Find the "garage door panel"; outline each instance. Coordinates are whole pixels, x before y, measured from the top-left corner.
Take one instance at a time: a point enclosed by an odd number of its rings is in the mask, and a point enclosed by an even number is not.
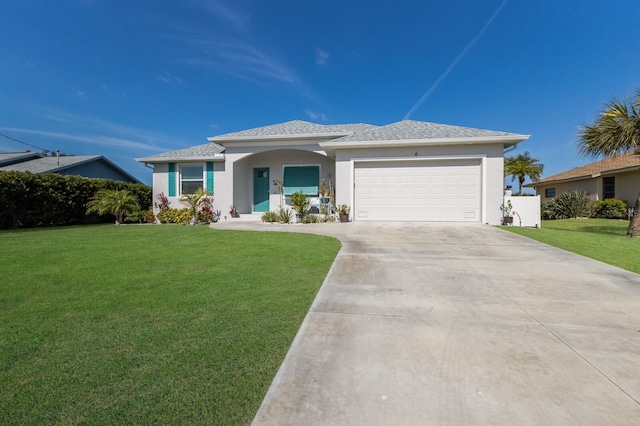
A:
[[[479,160],[452,160],[446,161],[389,162],[356,163],[354,180],[356,184],[355,191],[354,216],[356,220],[403,221],[480,221],[481,173]]]

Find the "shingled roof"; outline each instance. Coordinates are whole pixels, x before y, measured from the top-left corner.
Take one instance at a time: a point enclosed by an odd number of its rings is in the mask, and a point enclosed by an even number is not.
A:
[[[357,141],[401,140],[416,139],[420,140],[429,139],[448,139],[514,136],[516,135],[511,133],[457,126],[410,120],[405,120],[379,127],[373,127],[336,140],[336,142]]]
[[[200,158],[204,159],[217,157],[224,152],[224,147],[221,146],[215,143],[209,143],[195,146],[179,150],[167,152],[143,158],[138,158],[135,160],[142,162],[157,162],[161,160],[175,160],[179,159],[183,160],[188,159]]]
[[[632,151],[621,155],[605,159],[566,171],[523,186],[528,187],[535,187],[544,184],[555,183],[565,181],[584,179],[595,177],[600,174],[611,174],[617,172],[623,172],[636,170],[640,170],[640,153],[636,153]]]
[[[254,139],[284,136],[292,137],[296,136],[315,135],[332,135],[337,137],[348,135],[354,132],[358,132],[363,130],[378,127],[373,125],[360,123],[354,124],[325,125],[299,120],[295,120],[287,122],[261,127],[220,135],[208,139],[211,141],[217,141],[247,139]]]

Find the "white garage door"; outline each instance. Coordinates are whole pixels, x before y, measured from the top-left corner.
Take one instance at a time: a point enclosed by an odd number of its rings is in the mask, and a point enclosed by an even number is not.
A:
[[[481,202],[481,173],[480,160],[430,160],[426,161],[365,162],[355,163],[355,196],[353,217],[357,221],[445,221],[476,222],[481,220],[480,210]]]

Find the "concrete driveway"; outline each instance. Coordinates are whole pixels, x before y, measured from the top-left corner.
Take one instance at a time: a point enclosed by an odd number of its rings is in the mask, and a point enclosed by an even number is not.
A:
[[[287,230],[325,233],[339,237],[344,244],[255,418],[254,425],[416,425],[439,424],[635,424],[640,424],[640,276],[485,225],[419,224],[365,224],[355,223],[280,227]],[[274,230],[279,228],[256,224],[248,227]]]

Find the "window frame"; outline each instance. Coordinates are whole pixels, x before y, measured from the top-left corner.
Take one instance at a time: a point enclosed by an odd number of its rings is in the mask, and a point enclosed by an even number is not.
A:
[[[615,199],[615,176],[602,176],[602,200],[609,199]]]
[[[554,198],[556,195],[556,188],[554,187],[550,187],[552,188],[546,188],[545,191],[545,198]],[[551,193],[554,195],[549,195]]]
[[[183,182],[201,182],[200,187],[207,191],[206,184],[206,163],[184,163],[182,164],[178,164],[178,183],[177,181],[178,191],[177,192],[178,196],[189,195],[191,194],[183,192]],[[183,178],[183,167],[199,167],[203,170],[200,179],[192,178]]]

